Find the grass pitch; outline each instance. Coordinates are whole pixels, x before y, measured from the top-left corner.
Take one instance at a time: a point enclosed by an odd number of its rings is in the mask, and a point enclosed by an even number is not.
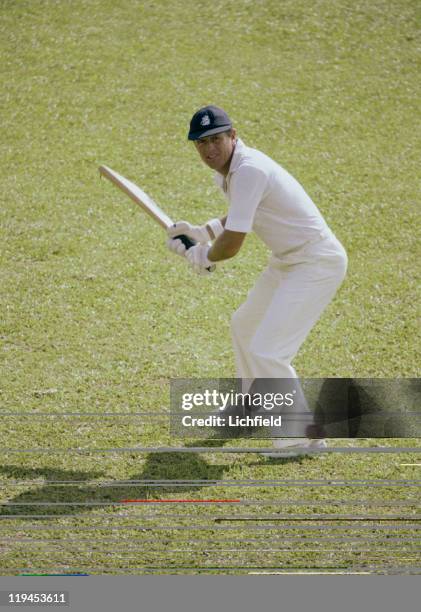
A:
[[[279,527],[258,531],[260,542],[240,542],[253,534],[242,524],[230,532],[237,544],[218,543],[217,513],[232,514],[228,507],[191,507],[186,518],[171,518],[172,506],[144,521],[153,526],[202,524],[201,536],[215,542],[194,544],[192,532],[132,530],[150,508],[105,506],[128,497],[238,498],[275,503],[264,512],[285,514],[278,502],[307,501],[333,513],[331,501],[363,502],[362,513],[393,512],[375,503],[417,502],[416,487],[354,488],[333,487],[168,487],[98,487],[98,483],[131,479],[284,479],[415,478],[420,474],[415,455],[340,456],[272,462],[256,456],[99,454],[14,454],[4,448],[106,448],[179,444],[169,438],[167,422],[152,416],[167,409],[170,377],[230,377],[234,371],[228,322],[267,260],[267,251],[251,235],[240,254],[208,279],[196,277],[166,250],[163,232],[99,176],[96,168],[104,162],[139,184],[175,218],[200,222],[225,212],[223,200],[186,136],[189,119],[196,108],[212,102],[227,109],[245,142],[271,155],[301,181],[347,249],[350,260],[348,279],[302,348],[295,364],[301,376],[411,377],[419,375],[418,309],[419,300],[416,190],[418,166],[419,35],[415,0],[350,0],[218,1],[205,5],[177,0],[146,2],[133,0],[1,1],[0,46],[4,92],[0,102],[2,121],[1,164],[1,429],[3,500],[28,505],[3,508],[3,513],[20,515],[0,522],[3,573],[18,573],[24,568],[136,573],[169,565],[171,571],[249,571],[244,566],[343,567],[418,563],[412,543],[401,544],[398,560],[389,543],[385,551],[362,553],[341,545],[320,557],[321,539],[305,546],[281,533],[282,551],[258,552],[280,537]],[[47,502],[99,504],[95,506],[35,506]],[[288,506],[311,517],[317,506]],[[54,514],[52,519],[25,519],[22,514]],[[353,523],[348,534],[363,537],[369,530],[358,531]],[[74,412],[85,416],[39,416]],[[70,486],[45,481],[81,481]],[[151,414],[145,419],[132,415],[141,411]],[[106,412],[131,414],[98,417]],[[303,536],[298,527],[291,536]]]

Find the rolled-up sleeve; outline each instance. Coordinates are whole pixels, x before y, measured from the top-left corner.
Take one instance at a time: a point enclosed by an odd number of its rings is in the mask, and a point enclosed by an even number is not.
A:
[[[250,232],[253,226],[254,218],[258,205],[264,197],[268,182],[268,178],[263,170],[255,166],[244,164],[239,167],[232,175],[229,187],[229,197],[230,205],[225,225],[225,229],[233,231],[244,232]]]

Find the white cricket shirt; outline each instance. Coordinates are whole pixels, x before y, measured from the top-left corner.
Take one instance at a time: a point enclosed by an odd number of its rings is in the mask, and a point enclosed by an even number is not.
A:
[[[298,181],[276,162],[258,150],[245,146],[241,139],[237,140],[228,175],[225,179],[220,173],[215,173],[215,181],[221,188],[230,203],[225,228],[232,231],[245,232],[254,231],[276,256],[280,257],[299,249],[307,243],[318,240],[330,230],[320,212]]]

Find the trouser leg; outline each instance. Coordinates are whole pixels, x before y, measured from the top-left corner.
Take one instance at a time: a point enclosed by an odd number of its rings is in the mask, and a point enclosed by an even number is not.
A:
[[[305,339],[336,292],[344,277],[346,268],[346,255],[338,251],[333,257],[286,266],[281,264],[271,265],[262,273],[247,300],[234,314],[232,322],[232,330],[238,377],[245,378],[296,378],[296,374],[291,362]],[[287,433],[293,435],[298,433],[298,428]],[[306,402],[302,394],[303,407]]]
[[[332,266],[325,268],[311,264],[300,264],[283,268],[268,267],[261,275],[246,300],[233,315],[231,329],[236,361],[237,377],[242,378],[295,378],[296,374],[291,362],[303,342],[334,295],[343,278],[343,268]]]
[[[289,376],[291,372],[291,362],[309,333],[335,294],[344,277],[344,266],[340,260],[335,264],[306,263],[289,266],[286,270],[279,270],[279,280],[278,285],[272,293],[270,301],[258,325],[248,346],[249,355],[248,359],[252,372],[255,377],[265,378]]]
[[[234,312],[231,322],[231,330],[236,366],[236,372],[237,378],[246,379],[252,379],[256,377],[253,361],[250,354],[250,345],[253,337],[258,327],[278,288],[280,282],[278,271],[268,267],[262,273],[258,278],[254,286],[249,293],[246,301]]]

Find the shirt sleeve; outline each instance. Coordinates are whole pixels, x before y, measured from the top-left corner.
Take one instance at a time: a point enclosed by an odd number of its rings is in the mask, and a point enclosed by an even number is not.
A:
[[[230,182],[229,191],[229,197],[230,205],[225,225],[225,229],[233,231],[244,232],[250,232],[252,229],[254,218],[257,208],[263,197],[267,186],[268,179],[263,170],[257,167],[249,165],[242,165],[233,174]]]

